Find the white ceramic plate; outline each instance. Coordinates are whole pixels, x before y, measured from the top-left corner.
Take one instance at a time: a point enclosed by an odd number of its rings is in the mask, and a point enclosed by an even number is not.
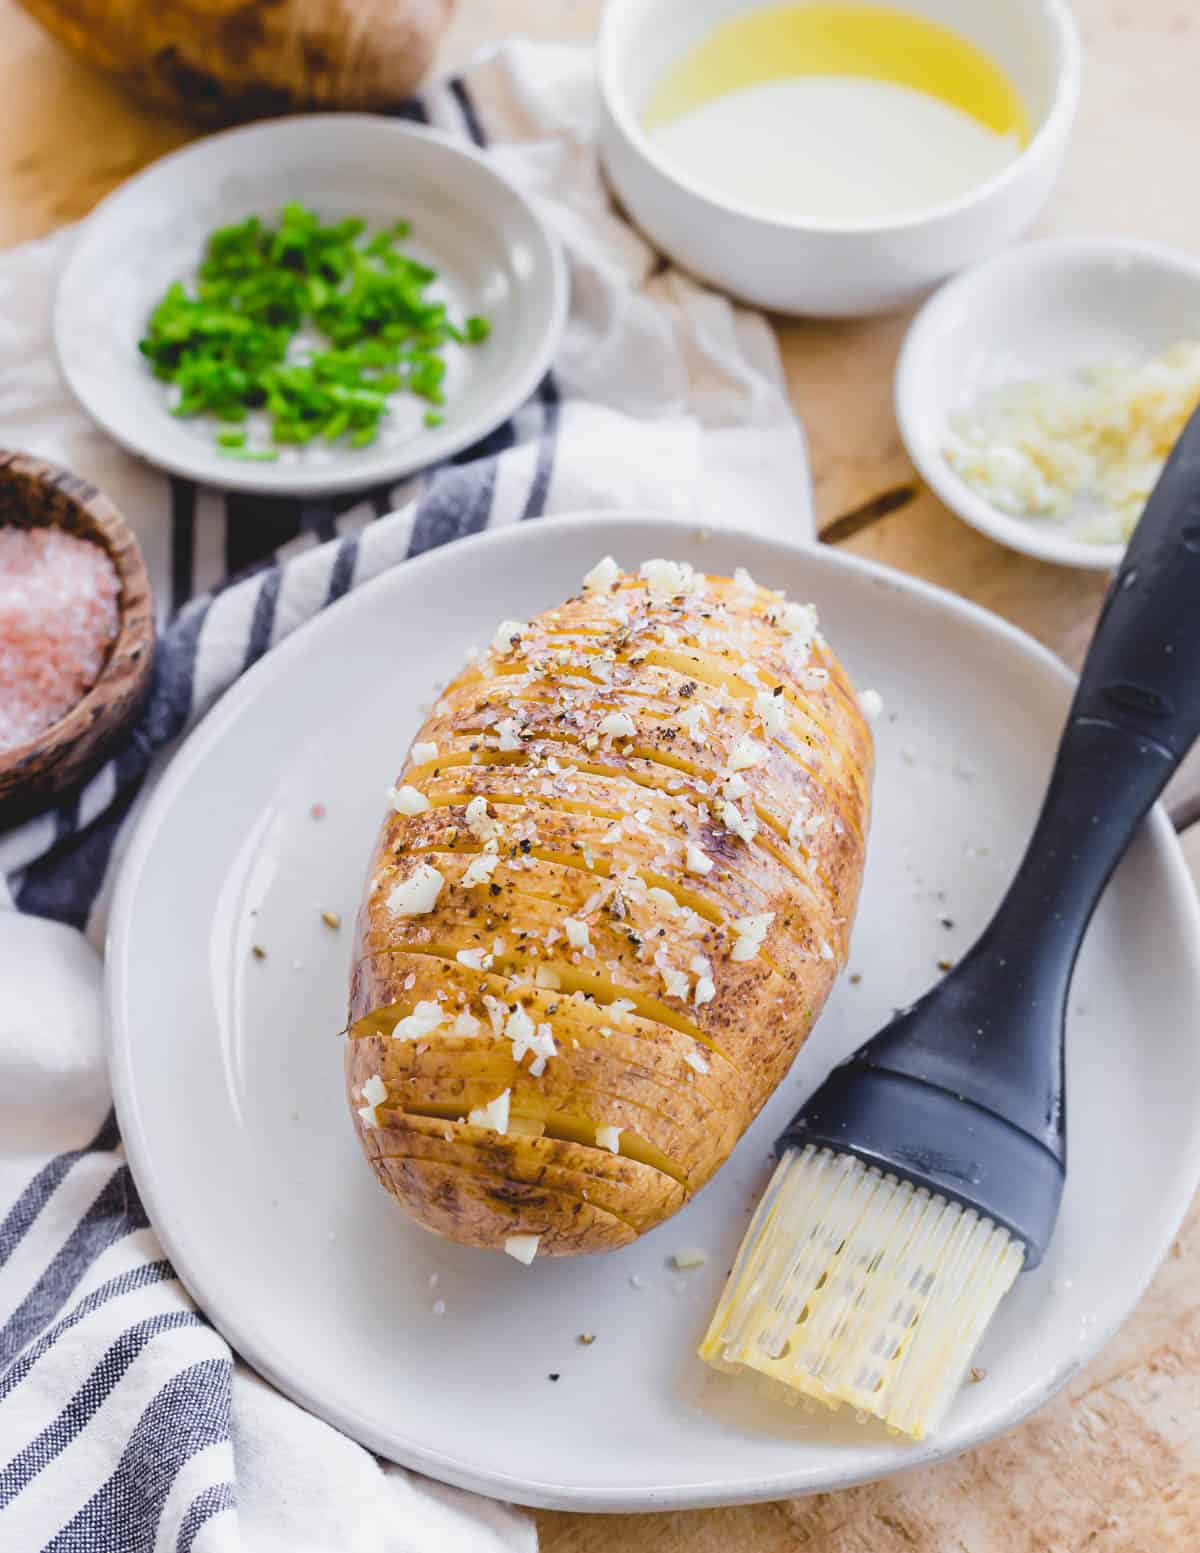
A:
[[[463,449],[501,423],[535,388],[550,364],[566,317],[567,279],[560,248],[530,204],[480,153],[435,131],[378,115],[343,114],[293,117],[211,136],[158,161],[101,203],[85,225],[58,287],[53,332],[64,375],[87,412],[128,450],[174,473],[219,486],[253,492],[317,495],[391,481]],[[290,200],[300,200],[327,220],[361,215],[372,230],[406,218],[413,228],[405,249],[440,271],[431,293],[446,299],[455,318],[481,312],[493,323],[489,340],[476,347],[447,346],[445,425],[424,427],[425,400],[398,393],[376,443],[365,449],[317,445],[281,449],[278,462],[253,464],[222,456],[214,446],[214,424],[206,418],[181,420],[169,414],[168,386],[155,379],[136,348],[150,312],[171,281],[190,279],[211,230],[254,214],[273,221]]]
[[[1046,561],[1108,571],[1118,567],[1124,546],[1078,539],[1053,519],[1027,519],[1003,513],[973,491],[943,457],[948,418],[989,390],[1016,381],[1062,376],[1084,366],[1120,359],[1145,359],[1182,340],[1200,336],[1200,260],[1157,245],[1122,239],[1063,238],[1024,244],[977,266],[942,287],[916,315],[905,338],[897,366],[895,392],[897,420],[910,457],[928,484],[951,510],[993,539]]]
[[[535,1505],[635,1511],[764,1499],[837,1487],[957,1452],[1011,1424],[1059,1388],[1128,1314],[1174,1235],[1200,1173],[1200,931],[1192,886],[1165,818],[1156,811],[1119,871],[1088,936],[1072,1000],[1069,1064],[1072,1165],[1058,1233],[1044,1266],[1021,1279],[988,1334],[979,1360],[988,1377],[961,1395],[940,1438],[912,1448],[840,1415],[781,1407],[693,1356],[766,1173],[772,1138],[827,1068],[936,977],[938,958],[957,955],[993,909],[1030,829],[1071,689],[1066,671],[1028,638],[963,601],[847,556],[645,518],[542,521],[431,552],[351,595],[270,654],[229,693],[177,756],[150,801],[119,882],[108,956],[112,1072],[124,1141],[149,1213],[184,1283],[237,1349],[282,1389],[376,1451],[454,1483]],[[865,889],[849,970],[791,1074],[718,1177],[676,1218],[628,1249],[523,1268],[508,1258],[443,1242],[411,1224],[371,1177],[346,1114],[341,1047],[352,920],[385,793],[425,705],[502,616],[527,616],[575,590],[586,568],[607,550],[628,566],[665,553],[726,574],[737,564],[818,608],[858,685],[882,691],[877,799]],[[666,1265],[673,1250],[698,1243],[711,1253],[707,1266],[683,1275]],[[321,924],[322,908],[342,914],[340,934]]]

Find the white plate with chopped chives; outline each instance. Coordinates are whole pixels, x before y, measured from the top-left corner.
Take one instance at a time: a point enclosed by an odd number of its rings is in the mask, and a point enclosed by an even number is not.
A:
[[[222,487],[268,494],[317,495],[385,484],[454,454],[495,430],[536,389],[551,363],[565,320],[569,282],[560,248],[529,201],[478,152],[436,131],[380,116],[347,114],[287,118],[215,135],[163,158],[107,198],[88,219],[59,284],[53,330],[63,374],[85,410],[127,450],[175,474]]]
[[[1200,260],[1164,247],[1138,241],[1102,238],[1061,238],[1023,244],[969,270],[941,288],[918,313],[905,338],[896,373],[896,412],[904,442],[919,472],[950,510],[995,540],[1045,561],[1099,570],[1114,570],[1170,448],[1200,397]]]

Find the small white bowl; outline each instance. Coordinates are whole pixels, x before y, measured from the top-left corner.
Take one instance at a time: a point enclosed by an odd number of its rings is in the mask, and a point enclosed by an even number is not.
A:
[[[915,316],[903,343],[896,370],[895,407],[902,438],[916,469],[949,509],[991,538],[1043,560],[1098,570],[1117,568],[1125,547],[1118,543],[1091,543],[1063,532],[1052,519],[1028,519],[1000,512],[955,473],[943,454],[949,418],[988,391],[1016,381],[1062,377],[1079,368],[1115,359],[1152,357],[1181,339],[1200,335],[1200,260],[1162,246],[1130,240],[1062,237],[1022,245],[968,271],[942,287]]]
[[[1030,226],[1050,192],[1063,158],[1080,91],[1081,51],[1077,28],[1065,0],[906,0],[906,8],[953,29],[987,53],[1017,86],[1030,114],[1033,131],[1029,145],[1007,168],[962,196],[911,218],[850,226],[823,225],[722,198],[679,171],[656,148],[641,127],[641,112],[662,73],[729,15],[762,6],[757,0],[609,0],[600,32],[598,62],[601,103],[601,148],[609,179],[629,213],[658,247],[700,277],[761,307],[802,315],[851,316],[883,311],[911,300],[938,280],[1000,249]]]
[[[564,325],[569,284],[559,245],[529,201],[478,152],[436,131],[374,114],[323,114],[282,119],[211,136],[159,160],[104,201],[87,221],[59,284],[54,313],[55,343],[65,378],[87,412],[126,449],[171,472],[216,486],[260,493],[320,495],[388,483],[451,455],[494,430],[533,392],[549,366]],[[413,231],[404,249],[438,269],[437,291],[457,317],[479,312],[491,320],[492,332],[483,345],[447,349],[445,424],[434,429],[423,426],[424,400],[395,394],[377,442],[365,448],[317,445],[281,449],[276,463],[243,462],[219,454],[208,418],[180,419],[169,414],[168,386],[155,379],[137,349],[151,308],[172,280],[190,278],[212,229],[256,214],[271,220],[292,199],[307,204],[327,220],[361,215],[372,230],[407,218]]]

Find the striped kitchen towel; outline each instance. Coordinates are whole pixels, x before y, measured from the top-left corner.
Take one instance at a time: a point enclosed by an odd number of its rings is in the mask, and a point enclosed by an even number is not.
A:
[[[48,316],[55,281],[73,239],[69,231],[0,258],[0,442],[54,458],[104,488],[137,528],[159,603],[162,633],[151,697],[129,742],[72,801],[0,837],[0,1549],[5,1553],[261,1553],[382,1553],[533,1548],[532,1523],[512,1509],[430,1483],[376,1458],[275,1392],[238,1362],[179,1284],[143,1212],[112,1115],[101,1042],[99,947],[113,875],[145,795],[174,743],[258,657],[346,591],[431,546],[548,512],[633,507],[746,524],[802,540],[812,534],[804,444],[782,391],[778,359],[768,325],[664,266],[609,205],[596,163],[590,57],[581,50],[513,44],[401,108],[406,116],[476,141],[536,199],[564,242],[571,268],[573,306],[555,367],[528,404],[478,445],[403,485],[335,500],[291,501],[223,495],[156,474],[111,445],[71,403],[54,365]]]

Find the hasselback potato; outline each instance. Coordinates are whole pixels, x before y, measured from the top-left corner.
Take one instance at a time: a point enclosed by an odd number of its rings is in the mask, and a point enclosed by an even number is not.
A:
[[[622,1246],[675,1211],[715,1172],[791,1064],[844,962],[861,879],[872,763],[872,741],[853,688],[820,633],[813,607],[786,601],[740,572],[732,579],[699,576],[684,563],[650,561],[634,577],[606,558],[590,572],[579,595],[529,622],[503,621],[492,645],[449,685],[424,723],[393,790],[357,925],[345,1072],[356,1128],[377,1177],[424,1226],[457,1240],[528,1257]]]

